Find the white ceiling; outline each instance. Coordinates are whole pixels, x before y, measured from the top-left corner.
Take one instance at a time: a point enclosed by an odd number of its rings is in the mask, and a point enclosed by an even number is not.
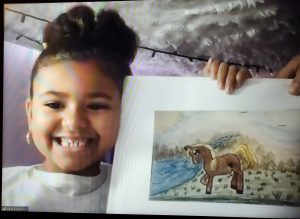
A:
[[[264,66],[275,70],[283,66],[291,57],[300,52],[300,23],[299,18],[300,12],[299,1],[288,0],[290,1],[271,0],[200,0],[175,0],[153,1],[103,2],[85,2],[84,4],[91,6],[96,12],[105,7],[117,9],[127,24],[137,32],[140,38],[141,46],[148,47],[168,52],[176,52],[181,55],[206,58],[211,57],[234,63]],[[144,72],[144,74],[169,75],[195,75],[201,63],[196,61],[191,62],[189,59],[157,53],[152,58],[152,51],[140,49],[134,64],[136,71]],[[4,40],[34,49],[43,49],[40,45],[25,38],[25,36],[38,41],[42,42],[42,35],[46,22],[26,16],[23,24],[21,20],[23,15],[5,10],[4,17]],[[5,4],[4,7],[26,14],[50,21],[54,20],[58,15],[78,3],[41,3],[37,4]],[[16,39],[20,34],[25,35],[17,40]]]

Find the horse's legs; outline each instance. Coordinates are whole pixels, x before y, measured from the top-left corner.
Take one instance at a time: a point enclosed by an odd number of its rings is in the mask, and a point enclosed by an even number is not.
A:
[[[236,173],[237,175],[237,186],[236,193],[241,194],[243,194],[244,178],[243,180],[243,171],[240,171]]]
[[[212,187],[213,183],[213,180],[214,176],[213,175],[209,175],[208,183],[206,187],[206,194],[211,194]]]
[[[237,189],[237,174],[238,173],[234,172],[231,182],[231,188],[235,190]]]
[[[207,185],[209,177],[210,176],[206,173],[200,180],[200,181],[203,185]]]

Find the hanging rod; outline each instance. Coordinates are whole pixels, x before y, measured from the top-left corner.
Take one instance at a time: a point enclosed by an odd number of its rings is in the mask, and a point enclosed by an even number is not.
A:
[[[14,12],[15,13],[20,14],[24,16],[30,17],[35,19],[38,20],[45,22],[48,22],[46,23],[51,22],[45,19],[39,18],[25,13],[11,9],[5,7],[4,9],[8,11]]]

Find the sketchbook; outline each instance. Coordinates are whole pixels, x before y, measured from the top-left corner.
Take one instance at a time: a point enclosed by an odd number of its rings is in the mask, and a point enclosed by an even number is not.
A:
[[[122,102],[121,124],[115,150],[108,202],[107,213],[161,215],[188,215],[242,217],[266,217],[271,218],[300,217],[300,97],[289,95],[288,89],[291,79],[250,79],[231,96],[217,88],[217,83],[209,78],[195,77],[126,77]]]

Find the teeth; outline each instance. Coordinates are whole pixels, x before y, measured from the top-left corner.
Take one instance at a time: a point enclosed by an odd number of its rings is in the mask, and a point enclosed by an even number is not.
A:
[[[61,146],[63,147],[67,147],[65,148],[69,147],[73,148],[84,147],[86,145],[87,141],[87,139],[80,139],[74,140],[67,138],[61,138]]]
[[[83,147],[85,144],[85,142],[81,141],[79,141],[79,147]]]

